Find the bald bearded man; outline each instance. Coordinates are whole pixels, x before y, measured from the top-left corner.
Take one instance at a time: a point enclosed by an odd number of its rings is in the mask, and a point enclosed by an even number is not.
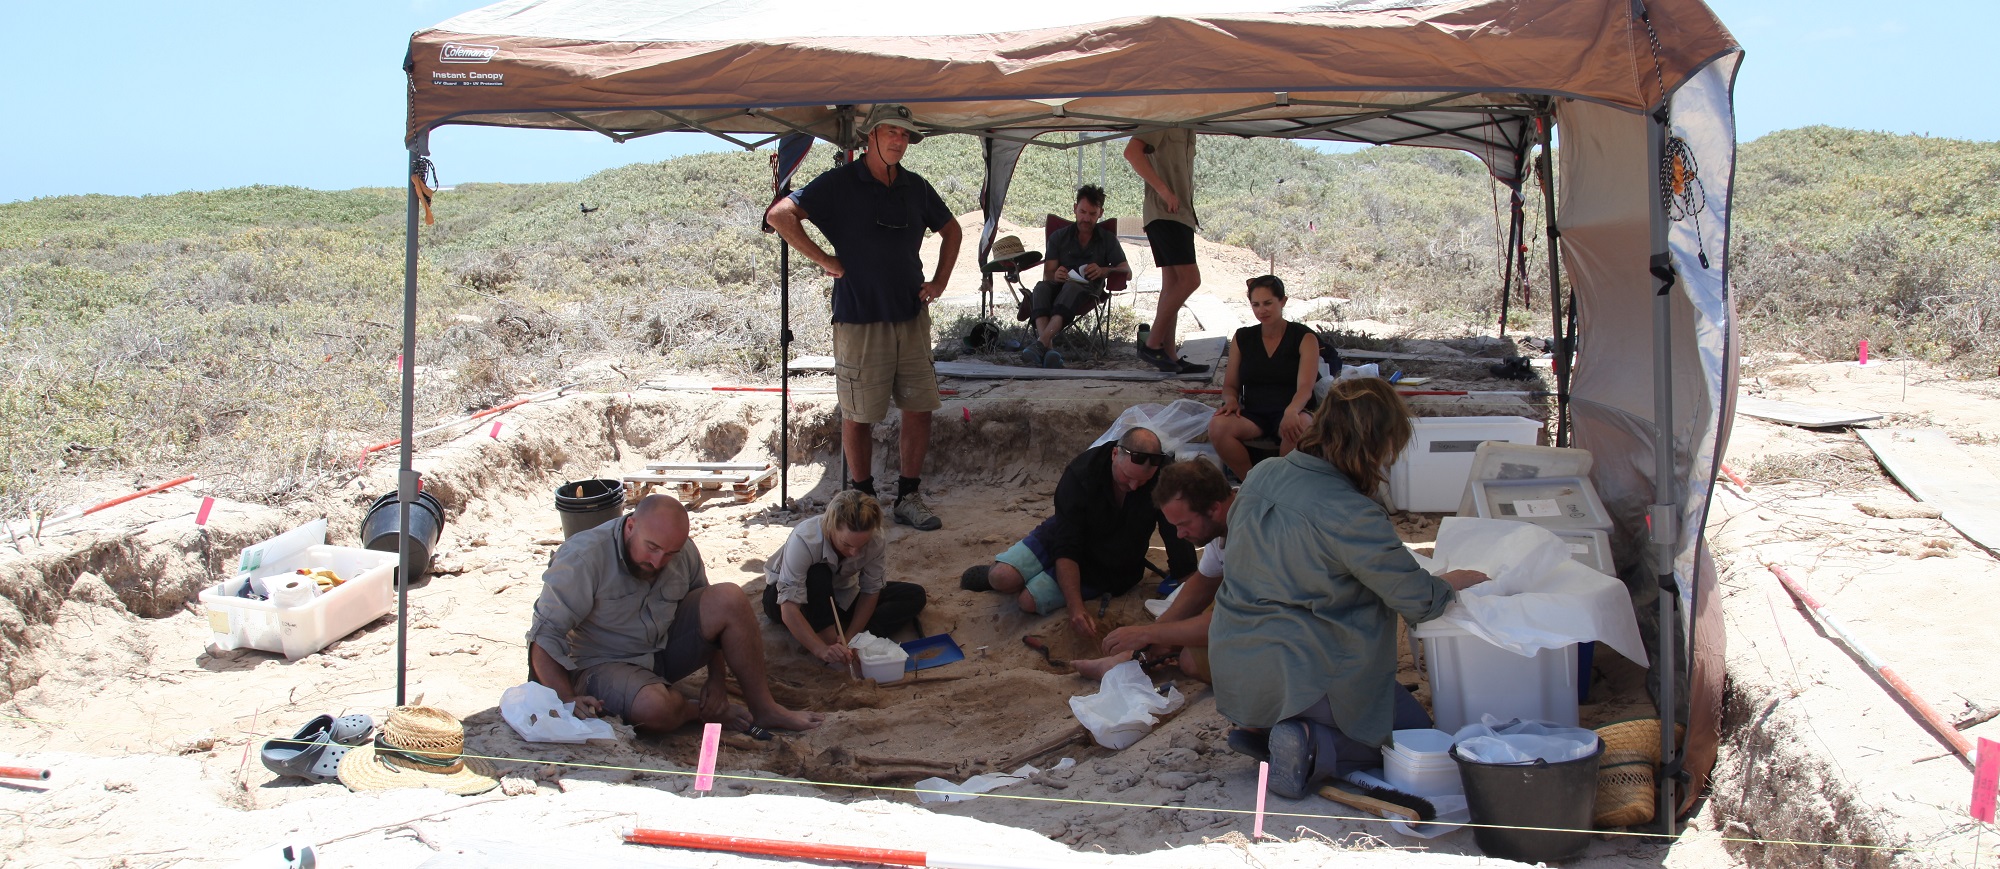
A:
[[[577,534],[561,545],[545,574],[528,635],[532,678],[574,704],[580,718],[608,712],[645,731],[668,732],[692,721],[721,722],[737,731],[758,727],[802,731],[819,725],[822,715],[792,711],[774,701],[768,686],[761,631],[748,598],[735,584],[709,585],[697,546],[690,539],[686,509],[670,496],[654,495],[641,500],[632,514]],[[706,663],[709,675],[696,704],[671,688]],[[729,702],[726,675],[734,672],[748,708]]]

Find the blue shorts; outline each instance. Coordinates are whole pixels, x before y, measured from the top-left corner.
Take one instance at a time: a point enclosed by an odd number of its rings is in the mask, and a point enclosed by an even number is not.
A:
[[[995,561],[1015,568],[1026,581],[1026,589],[1035,601],[1038,614],[1048,614],[1066,608],[1067,604],[1054,574],[1055,559],[1039,539],[1030,535],[995,557]],[[1081,586],[1082,597],[1086,600],[1099,596],[1101,592],[1086,583]]]

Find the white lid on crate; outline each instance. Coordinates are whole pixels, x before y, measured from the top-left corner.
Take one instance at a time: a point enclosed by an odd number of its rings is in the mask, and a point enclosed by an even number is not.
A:
[[[1477,516],[1472,484],[1479,481],[1501,479],[1533,479],[1563,477],[1588,478],[1593,464],[1593,456],[1588,450],[1496,441],[1481,443],[1475,451],[1457,512],[1459,516]]]
[[[1547,528],[1590,529],[1609,531],[1614,525],[1588,478],[1568,477],[1514,480],[1485,480],[1472,482],[1476,514],[1481,518],[1528,522]]]

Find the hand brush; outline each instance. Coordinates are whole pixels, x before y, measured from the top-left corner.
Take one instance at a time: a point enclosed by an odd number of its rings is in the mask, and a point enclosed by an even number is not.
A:
[[[1431,821],[1437,819],[1436,807],[1425,798],[1393,789],[1351,781],[1338,784],[1326,784],[1317,791],[1322,798],[1381,817],[1401,819],[1407,821]]]

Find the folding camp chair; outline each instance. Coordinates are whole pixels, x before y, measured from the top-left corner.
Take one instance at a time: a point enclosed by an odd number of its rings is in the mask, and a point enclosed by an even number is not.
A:
[[[1103,294],[1089,311],[1081,312],[1070,322],[1065,324],[1065,328],[1075,327],[1084,332],[1097,350],[1102,353],[1108,345],[1109,311],[1115,297],[1126,292],[1130,280],[1127,274],[1112,274],[1107,279]],[[1057,230],[1073,225],[1074,221],[1050,214],[1045,217],[1044,238],[1044,248],[1049,249],[1049,239]],[[1117,234],[1117,218],[1111,218],[1098,221],[1096,232],[1109,233],[1114,238]],[[1087,327],[1079,325],[1086,319],[1090,321]]]

